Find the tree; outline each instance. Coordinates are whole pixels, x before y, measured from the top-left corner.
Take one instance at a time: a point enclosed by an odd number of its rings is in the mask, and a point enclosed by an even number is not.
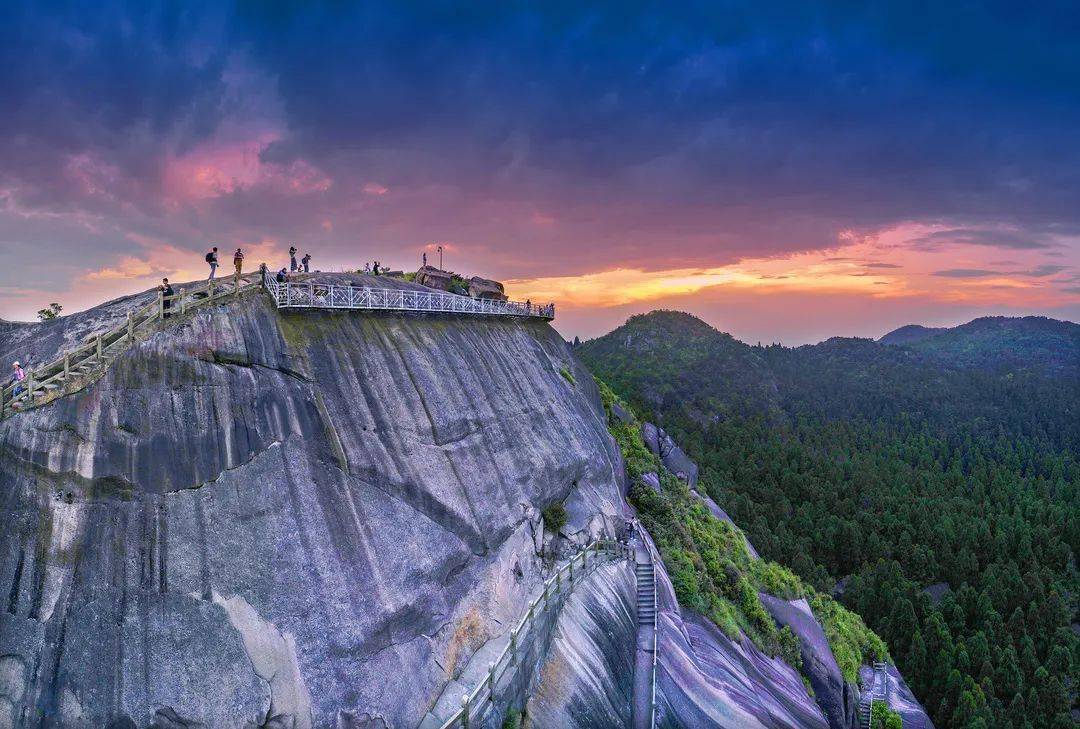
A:
[[[53,320],[59,317],[63,307],[59,303],[53,302],[46,308],[41,309],[37,313],[39,320],[43,322]]]

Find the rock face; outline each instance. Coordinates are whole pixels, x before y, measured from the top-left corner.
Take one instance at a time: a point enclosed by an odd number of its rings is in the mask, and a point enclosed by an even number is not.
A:
[[[846,682],[829,646],[827,639],[805,599],[786,601],[761,592],[759,597],[778,625],[789,627],[799,639],[804,671],[808,676],[818,702],[824,710],[829,720],[830,729],[846,729],[857,725],[858,696],[855,688]]]
[[[658,606],[657,726],[692,728],[706,726],[740,729],[758,727],[801,727],[823,729],[828,726],[825,716],[807,692],[798,673],[780,659],[766,656],[744,636],[738,641],[731,640],[710,621],[680,607],[665,569],[660,564],[657,570]]]
[[[474,276],[470,280],[468,286],[468,295],[474,298],[500,300],[498,301],[505,301],[507,297],[504,292],[503,284],[497,281]]]
[[[664,466],[673,474],[688,483],[692,488],[696,487],[698,475],[698,467],[662,428],[646,422],[642,424],[642,436],[646,445],[654,454],[660,458]]]
[[[634,576],[629,562],[623,561],[608,566],[576,590],[566,602],[541,677],[541,682],[527,704],[527,714],[532,725],[538,727],[617,727],[630,725],[636,627],[636,600]]]
[[[451,289],[452,278],[450,273],[432,266],[423,266],[416,272],[415,282],[426,287],[449,292]]]
[[[234,303],[198,311],[129,350],[90,389],[0,422],[0,509],[0,585],[8,599],[0,617],[0,725],[162,726],[414,726],[475,649],[515,619],[544,574],[528,514],[564,501],[570,518],[562,533],[582,539],[613,527],[624,506],[615,473],[622,463],[608,435],[597,391],[559,336],[545,324],[510,320],[406,317],[328,313],[279,314],[259,292]],[[56,348],[22,327],[17,346],[47,360]],[[102,321],[120,315],[111,308],[87,317]],[[559,375],[562,366],[574,372],[576,385]],[[0,352],[17,347],[5,338]]]

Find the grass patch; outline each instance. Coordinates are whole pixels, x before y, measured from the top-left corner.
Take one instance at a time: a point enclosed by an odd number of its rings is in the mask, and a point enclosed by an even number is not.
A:
[[[563,378],[573,386],[576,386],[576,379],[574,376],[566,366],[564,366],[560,369],[560,373]]]

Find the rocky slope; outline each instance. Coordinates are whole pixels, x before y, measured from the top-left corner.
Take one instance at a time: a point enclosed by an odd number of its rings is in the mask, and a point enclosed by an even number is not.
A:
[[[282,314],[254,291],[238,301],[188,314],[124,353],[100,380],[81,392],[0,421],[0,595],[0,726],[412,727],[439,714],[436,704],[483,673],[486,651],[498,645],[551,570],[551,556],[602,534],[614,535],[627,516],[625,465],[592,378],[548,324],[512,320],[335,313]],[[681,606],[661,565],[658,701],[660,726],[827,726],[833,719],[809,696],[797,671]],[[614,726],[629,721],[636,631],[633,571],[624,563],[601,567],[571,593],[552,623],[541,668],[522,702],[534,726]],[[0,353],[45,362],[62,347],[119,321],[146,293],[44,325],[4,324]],[[665,432],[648,432],[664,465],[692,481],[698,469]],[[563,502],[569,518],[558,539],[544,529],[542,510]],[[699,496],[716,518],[727,518],[711,500]]]
[[[0,725],[136,726],[313,726],[416,725],[440,690],[479,644],[511,622],[542,577],[540,508],[565,500],[570,519],[563,532],[583,539],[608,529],[624,507],[615,476],[619,457],[608,436],[593,382],[549,326],[515,321],[308,313],[282,316],[258,293],[227,306],[197,312],[123,354],[103,379],[85,391],[0,422],[0,502],[5,528],[0,536],[0,584],[7,599],[0,617],[0,656],[4,656]],[[35,328],[15,327],[0,346],[44,360],[64,337],[35,336]],[[123,300],[65,323],[103,322],[122,316]]]

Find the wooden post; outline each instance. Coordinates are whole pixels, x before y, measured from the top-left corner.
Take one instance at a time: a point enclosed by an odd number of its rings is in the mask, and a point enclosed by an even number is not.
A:
[[[516,662],[517,636],[518,630],[515,626],[510,633],[510,652],[511,662]],[[530,617],[531,615],[531,607],[530,609]]]
[[[26,373],[26,390],[24,398],[28,404],[33,404],[34,381],[33,371],[31,368],[27,368]]]
[[[163,321],[164,318],[164,296],[163,291],[159,290],[158,293],[158,318]]]
[[[489,697],[489,701],[494,702],[495,695],[494,690],[495,681],[494,677],[495,673],[495,663],[490,661],[489,666],[488,679]]]
[[[186,312],[186,306],[185,299],[184,290],[181,290],[179,295],[180,299],[180,313],[183,314]]]
[[[64,359],[64,376],[65,382],[69,376],[70,366],[70,354],[65,352]]]
[[[132,312],[129,311],[127,315],[127,335],[129,344],[133,343],[134,327],[134,322]]]
[[[573,578],[573,565],[574,561],[577,555],[573,555],[569,563],[569,572],[568,574],[569,582],[572,590]]]
[[[211,300],[214,298],[214,294],[215,280],[210,280],[208,287],[208,299]]]
[[[464,729],[468,729],[469,723],[469,697],[466,693],[462,698],[462,703],[463,707],[462,712],[462,725]]]
[[[96,340],[96,352],[98,360],[103,360],[103,356],[102,335],[99,333]]]

